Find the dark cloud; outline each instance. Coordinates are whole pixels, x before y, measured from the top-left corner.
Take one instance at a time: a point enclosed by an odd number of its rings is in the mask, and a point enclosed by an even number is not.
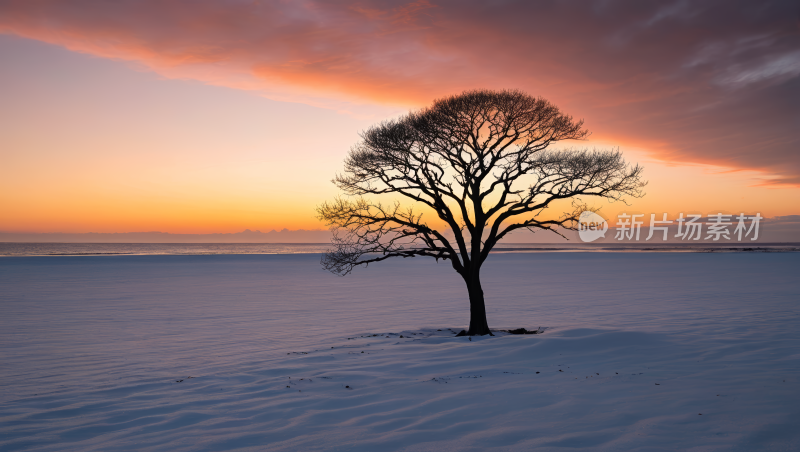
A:
[[[249,74],[267,87],[280,84],[320,93],[388,103],[425,105],[433,98],[474,87],[519,88],[551,99],[568,112],[584,118],[595,136],[643,146],[664,160],[722,165],[736,169],[760,170],[768,174],[760,183],[800,185],[800,3],[793,1],[525,1],[420,1],[403,3],[382,1],[284,2],[229,1],[158,2],[152,1],[25,1],[0,1],[0,31],[63,45],[72,49],[109,57],[140,61],[160,72],[179,67],[225,66],[231,68],[229,85],[237,86],[236,70]],[[203,80],[207,73],[197,68],[196,77]]]

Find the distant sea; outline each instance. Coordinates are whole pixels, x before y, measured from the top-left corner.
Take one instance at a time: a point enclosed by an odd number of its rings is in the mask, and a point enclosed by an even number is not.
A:
[[[180,243],[174,244],[160,243],[20,243],[0,242],[0,256],[49,256],[156,255],[212,255],[265,254],[316,254],[325,252],[331,245],[327,243]],[[498,245],[493,251],[498,252],[682,252],[800,252],[800,243],[765,243],[749,244],[722,242],[720,243],[670,243],[658,244],[630,243],[583,243],[549,244],[511,243]]]
[[[179,243],[175,244],[161,243],[133,243],[129,244],[119,243],[0,243],[0,256],[33,256],[128,255],[196,255],[245,254],[293,254],[322,253],[331,246],[325,243],[300,243],[296,244],[288,243],[256,243],[252,244],[230,243]]]

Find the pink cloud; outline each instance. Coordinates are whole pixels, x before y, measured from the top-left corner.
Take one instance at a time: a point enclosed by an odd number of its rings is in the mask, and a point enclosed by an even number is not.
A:
[[[772,174],[766,183],[800,185],[800,140],[798,136],[800,85],[800,35],[793,1],[754,2],[556,1],[539,2],[389,1],[288,2],[228,1],[159,2],[155,1],[26,1],[0,1],[0,31],[43,41],[103,57],[135,61],[169,77],[186,77],[246,89],[257,89],[277,98],[319,102],[326,99],[408,106],[423,106],[436,97],[475,87],[518,88],[547,97],[573,115],[584,118],[596,137],[606,137],[648,147],[657,157],[668,161],[713,164],[738,169],[754,169]]]

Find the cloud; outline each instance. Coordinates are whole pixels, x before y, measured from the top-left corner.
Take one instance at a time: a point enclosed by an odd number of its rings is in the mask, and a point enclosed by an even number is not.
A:
[[[752,84],[764,82],[778,82],[788,80],[797,77],[800,73],[800,51],[795,51],[780,55],[771,55],[762,61],[747,67],[733,66],[728,69],[727,73],[717,79],[721,84],[739,88]]]
[[[701,163],[765,172],[764,185],[800,185],[800,138],[796,128],[800,120],[800,31],[796,1],[737,1],[669,2],[637,0],[556,1],[416,1],[402,3],[376,0],[273,2],[243,0],[175,2],[119,0],[114,2],[75,0],[7,1],[0,1],[0,32],[36,39],[98,56],[136,62],[167,77],[200,79],[205,82],[259,91],[272,98],[345,108],[353,104],[382,104],[406,108],[428,104],[432,99],[474,87],[517,88],[549,98],[569,113],[584,119],[596,138],[610,138],[650,149],[656,157],[673,162]]]

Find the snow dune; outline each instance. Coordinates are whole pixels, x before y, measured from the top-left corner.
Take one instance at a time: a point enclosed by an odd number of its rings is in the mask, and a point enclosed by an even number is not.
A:
[[[0,450],[456,450],[797,450],[800,445],[800,355],[798,326],[800,285],[794,276],[800,266],[800,254],[647,254],[577,253],[498,255],[487,263],[485,285],[491,327],[547,327],[545,334],[470,338],[453,336],[468,321],[463,287],[445,263],[399,261],[373,266],[345,279],[318,270],[318,256],[163,256],[0,259],[0,359]]]

